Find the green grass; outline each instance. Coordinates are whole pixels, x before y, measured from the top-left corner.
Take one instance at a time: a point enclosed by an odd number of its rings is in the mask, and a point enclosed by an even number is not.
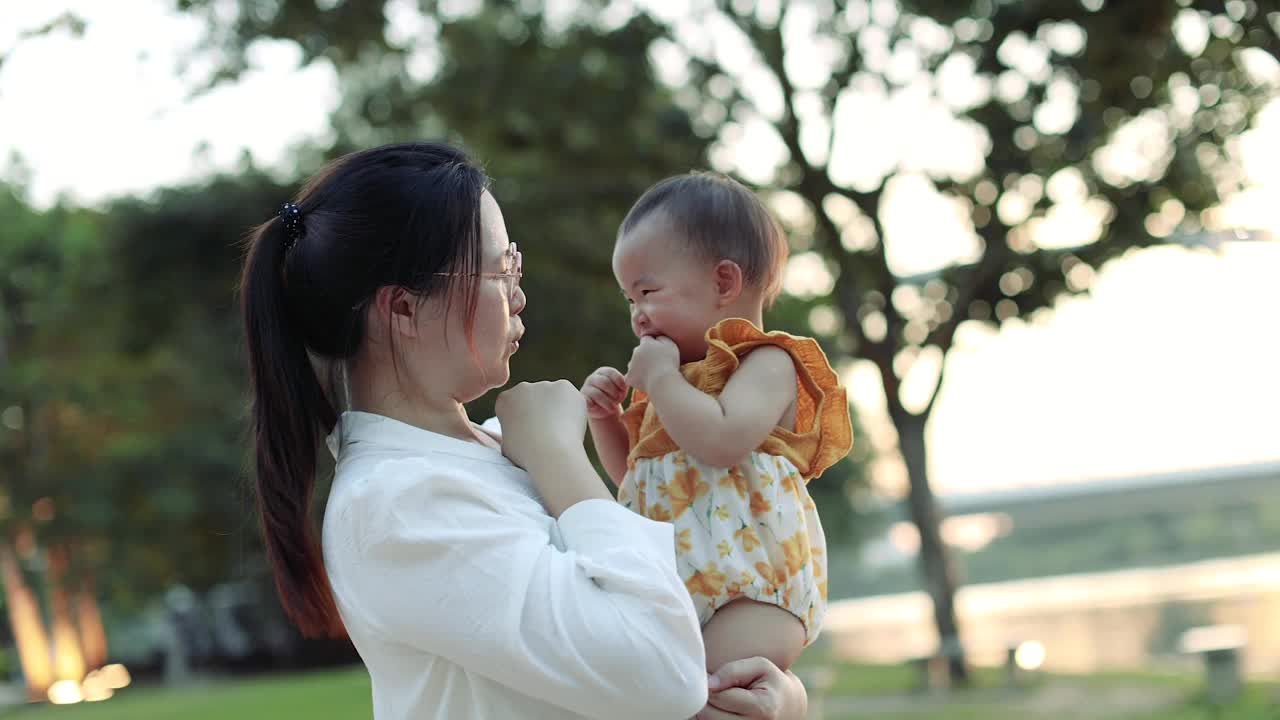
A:
[[[1239,698],[1228,705],[1220,707],[1204,700],[1197,694],[1178,706],[1163,711],[1133,716],[1131,720],[1280,720],[1280,687],[1273,683],[1256,683],[1248,686]]]
[[[1193,675],[1147,675],[1136,673],[1111,673],[1086,676],[1041,676],[1024,689],[1005,689],[1001,670],[977,669],[972,690],[940,696],[915,693],[915,672],[907,666],[874,666],[843,664],[834,669],[824,720],[863,720],[874,717],[889,720],[1079,720],[1280,720],[1280,684],[1253,684],[1231,705],[1218,709],[1200,698],[1200,677]],[[107,702],[67,706],[31,705],[0,713],[4,720],[270,720],[368,720],[371,716],[369,680],[362,668],[217,682],[175,689],[127,688]],[[1152,700],[1148,703],[1126,704],[1123,699]]]
[[[1022,720],[1026,718],[1054,720],[1280,720],[1280,683],[1251,683],[1237,700],[1221,708],[1203,699],[1202,676],[1196,673],[1108,672],[1089,675],[1037,674],[1018,689],[1008,688],[1003,668],[976,668],[973,672],[971,689],[942,696],[919,692],[916,671],[907,665],[872,666],[843,663],[832,665],[831,685],[826,693],[824,720],[935,720]],[[796,671],[810,681],[813,660],[802,660]],[[815,689],[811,684],[811,697],[816,697]]]
[[[1251,684],[1236,701],[1220,706],[1207,702],[1197,693],[1160,693],[1157,685],[1147,707],[1133,707],[1133,694],[1144,694],[1141,685],[1126,688],[1129,698],[1124,705],[1116,705],[1114,697],[1092,693],[1088,682],[1072,686],[1068,691],[1069,702],[1058,701],[1047,707],[1040,702],[1037,689],[1023,695],[980,690],[934,699],[918,696],[895,703],[868,703],[860,698],[827,699],[824,720],[994,720],[1022,720],[1028,718],[1039,720],[1280,720],[1280,687],[1274,684]]]
[[[24,707],[2,717],[15,720],[255,720],[261,719],[352,720],[367,720],[372,717],[369,680],[366,671],[358,669],[213,682],[196,686],[172,689],[152,688],[126,688],[108,701],[64,706],[38,705]]]
[[[919,683],[917,671],[908,665],[868,665],[849,663],[838,663],[830,666],[832,674],[827,694],[836,696],[897,695],[915,693]],[[977,668],[973,671],[973,681],[976,687],[994,687],[1003,682],[1003,670],[994,668]],[[805,679],[807,684],[812,684],[807,673],[813,671],[813,661],[802,660],[795,671]]]

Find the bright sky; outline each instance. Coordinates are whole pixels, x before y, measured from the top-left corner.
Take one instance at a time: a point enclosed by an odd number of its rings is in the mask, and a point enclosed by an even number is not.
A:
[[[943,493],[1280,458],[1280,242],[1229,243],[1216,255],[1169,247],[1135,254],[1098,272],[1092,297],[1069,300],[1045,322],[1008,324],[999,334],[968,328],[959,338],[930,430],[934,483]],[[110,4],[88,1],[0,4],[0,53],[13,47],[18,31],[35,27],[71,8],[89,22],[84,37],[75,40],[63,33],[25,42],[0,69],[0,158],[17,152],[29,170],[31,198],[43,206],[62,194],[84,204],[146,190],[235,165],[246,151],[263,167],[282,163],[294,142],[328,135],[327,117],[338,101],[333,70],[322,64],[298,70],[299,53],[287,43],[255,45],[254,68],[241,83],[186,101],[206,66],[181,67],[180,59],[201,35],[199,21],[175,15],[165,0],[129,0]],[[882,87],[860,87],[837,110],[837,126],[881,131],[887,142],[859,146],[841,140],[832,149],[833,176],[847,183],[873,182],[898,159],[918,173],[902,175],[889,187],[886,246],[894,269],[914,273],[973,252],[970,236],[955,209],[931,194],[927,175],[962,175],[981,159],[985,135],[977,128],[950,121],[947,109],[973,102],[958,65],[941,102],[921,86],[888,95]],[[1280,238],[1280,100],[1230,146],[1250,186],[1218,215],[1219,225],[1265,228]],[[764,179],[776,162],[778,143],[763,123],[746,121],[716,150],[715,163]],[[1041,241],[1070,243],[1092,227],[1097,209],[1075,194],[1070,174],[1025,191],[1069,200],[1041,230]],[[847,369],[852,395],[878,448],[893,447],[875,371],[857,362]],[[821,269],[801,255],[788,282],[817,291],[826,286]],[[806,151],[825,154],[823,121],[809,116],[804,125]],[[1137,149],[1119,147],[1114,171],[1138,176],[1144,171]],[[1071,119],[1071,97],[1037,117],[1035,125],[1046,129]],[[666,77],[679,79],[679,52],[654,53]],[[918,59],[881,53],[889,71],[909,73]],[[924,358],[906,384],[927,383],[937,358]],[[878,477],[891,486],[902,472],[892,460],[880,463]],[[795,54],[793,71],[803,84],[810,58]],[[721,42],[715,50],[733,67],[735,46]],[[1026,74],[1039,72],[1034,51],[1023,51]],[[1018,217],[1016,196],[995,210]],[[757,83],[764,107],[776,101]],[[1068,33],[1049,42],[1068,45],[1075,42]],[[863,51],[876,55],[874,37]]]

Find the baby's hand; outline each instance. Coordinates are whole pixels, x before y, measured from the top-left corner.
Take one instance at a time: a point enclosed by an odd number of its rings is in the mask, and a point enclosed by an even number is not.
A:
[[[670,372],[679,372],[680,359],[679,350],[675,343],[667,337],[643,336],[633,353],[626,377],[626,383],[647,393],[656,379]]]
[[[628,388],[626,381],[620,371],[610,367],[601,367],[587,377],[581,389],[582,394],[586,402],[588,417],[592,419],[606,419],[620,415],[622,411],[621,404],[625,399]]]

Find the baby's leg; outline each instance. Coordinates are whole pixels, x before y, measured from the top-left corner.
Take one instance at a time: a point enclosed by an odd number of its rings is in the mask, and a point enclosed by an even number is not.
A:
[[[740,598],[718,609],[703,629],[708,671],[712,673],[728,662],[759,656],[766,658],[785,671],[795,662],[804,647],[807,632],[800,620],[793,614],[777,606]]]

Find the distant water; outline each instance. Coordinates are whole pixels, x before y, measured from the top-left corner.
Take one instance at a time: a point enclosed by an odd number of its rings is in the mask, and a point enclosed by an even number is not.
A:
[[[1235,625],[1244,629],[1249,644],[1243,651],[1244,670],[1251,675],[1280,677],[1280,552],[1207,561],[1184,565],[1042,578],[970,586],[961,589],[957,602],[964,641],[975,664],[1002,663],[1008,644],[1034,640],[1046,646],[1044,669],[1063,672],[1084,672],[1185,667],[1198,661],[1179,655],[1177,642],[1184,630],[1203,625]],[[929,599],[923,591],[837,601],[832,604],[823,633],[834,654],[844,659],[889,663],[929,654],[938,646]]]

